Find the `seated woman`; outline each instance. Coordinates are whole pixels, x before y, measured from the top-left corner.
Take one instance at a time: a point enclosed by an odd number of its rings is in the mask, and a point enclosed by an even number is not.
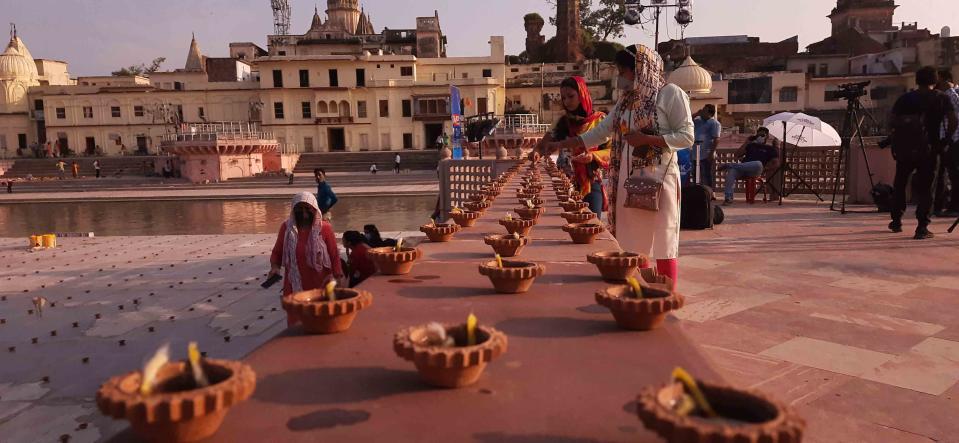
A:
[[[323,288],[330,281],[334,279],[344,288],[347,283],[338,255],[338,249],[334,233],[330,224],[322,221],[322,214],[313,193],[303,192],[294,196],[290,218],[281,225],[276,242],[272,251],[270,277],[279,274],[282,267],[285,272],[284,276],[283,297],[306,290]],[[288,327],[296,323],[292,317],[288,317]]]
[[[367,243],[366,237],[361,233],[357,231],[348,231],[343,234],[342,242],[344,247],[347,251],[348,261],[348,274],[350,287],[354,287],[375,273],[376,269],[374,264],[368,256],[369,245]]]
[[[557,123],[552,132],[546,135],[534,151],[535,155],[551,155],[547,148],[551,142],[560,141],[586,133],[593,128],[607,116],[603,112],[594,111],[591,97],[584,78],[576,76],[565,79],[561,84],[561,98],[566,113]],[[610,142],[607,137],[597,146],[586,148],[579,146],[575,147],[570,158],[573,173],[571,177],[577,191],[583,196],[583,200],[589,204],[590,210],[600,217],[607,208],[608,200],[603,180],[605,172],[609,167]]]
[[[770,141],[769,129],[761,126],[754,135],[736,151],[735,156],[740,162],[720,165],[717,170],[726,172],[724,205],[733,205],[735,185],[738,180],[744,178],[753,178],[776,172],[779,165],[779,156],[778,143],[774,140]]]
[[[364,226],[364,234],[367,240],[367,244],[372,248],[385,247],[391,247],[396,246],[397,242],[393,239],[383,239],[377,227],[371,223]]]

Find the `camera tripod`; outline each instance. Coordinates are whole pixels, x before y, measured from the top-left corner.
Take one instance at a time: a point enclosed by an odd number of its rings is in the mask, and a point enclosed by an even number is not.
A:
[[[842,140],[835,174],[832,201],[830,207],[830,211],[838,211],[842,214],[847,214],[846,203],[849,191],[849,166],[851,155],[853,138],[858,138],[859,147],[869,179],[871,188],[875,186],[874,177],[866,154],[864,137],[862,131],[862,124],[867,117],[872,123],[876,125],[876,120],[867,109],[863,106],[859,96],[854,97],[844,97],[847,101],[847,107],[844,119],[841,136]],[[837,197],[839,193],[840,180],[842,178],[844,187],[841,200],[837,210]]]

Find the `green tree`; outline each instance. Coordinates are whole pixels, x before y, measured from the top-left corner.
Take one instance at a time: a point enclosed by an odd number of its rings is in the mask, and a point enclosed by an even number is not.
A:
[[[625,36],[624,27],[624,21],[626,9],[624,3],[620,0],[598,0],[597,8],[593,9],[593,0],[580,0],[580,24],[584,33],[601,41],[620,38]],[[556,25],[555,12],[548,22],[552,25]],[[555,0],[545,0],[553,5],[555,11],[557,4]]]
[[[158,57],[153,60],[148,67],[146,64],[132,65],[128,67],[124,67],[112,72],[111,75],[116,76],[148,75],[149,74],[158,71],[161,65],[166,61],[166,57]]]

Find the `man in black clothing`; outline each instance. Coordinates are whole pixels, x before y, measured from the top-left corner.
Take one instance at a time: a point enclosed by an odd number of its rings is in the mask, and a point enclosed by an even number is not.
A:
[[[901,96],[894,105],[892,112],[892,132],[891,136],[893,153],[896,163],[896,172],[891,216],[892,220],[888,228],[893,232],[902,232],[902,217],[906,208],[905,193],[910,176],[915,172],[914,185],[914,197],[918,205],[916,213],[918,224],[914,238],[918,240],[935,237],[928,229],[933,205],[933,189],[938,168],[938,156],[945,144],[940,134],[943,122],[947,122],[945,132],[949,138],[956,131],[959,121],[947,96],[934,88],[938,82],[938,75],[934,67],[922,67],[916,74],[917,89]]]
[[[946,146],[940,157],[940,165],[935,190],[934,210],[937,217],[954,217],[959,216],[959,131],[953,133],[952,137],[948,137],[945,132],[948,128],[943,124],[941,135]],[[955,112],[959,114],[959,88],[954,82],[952,72],[948,69],[940,69],[939,74],[939,83],[937,88],[947,96],[952,104]],[[947,178],[949,183],[946,187]]]

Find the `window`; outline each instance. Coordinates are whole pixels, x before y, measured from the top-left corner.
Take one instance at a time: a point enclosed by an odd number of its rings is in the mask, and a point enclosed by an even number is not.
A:
[[[65,119],[65,108],[63,107],[56,107],[55,110],[56,118],[59,119]]]
[[[400,72],[401,76],[406,76],[404,77],[413,76],[413,67],[409,66],[403,66],[400,68]]]
[[[303,150],[306,152],[313,152],[314,148],[314,143],[313,137],[304,137],[303,142]]]
[[[44,105],[43,100],[39,99],[36,99],[34,102],[34,109],[37,110],[42,110],[44,109]]]
[[[82,108],[83,112],[83,117],[87,119],[92,119],[93,117],[93,108],[89,106],[85,106]]]
[[[138,105],[134,106],[134,116],[137,117],[143,117],[144,115],[144,107],[141,105]]]
[[[783,87],[780,90],[779,102],[796,102],[798,99],[798,87]]]
[[[272,71],[273,81],[273,86],[276,88],[282,88],[283,86],[283,81],[282,70],[274,70]]]
[[[812,63],[811,63],[807,65],[807,74],[814,75],[816,74],[817,68],[816,64]]]
[[[411,133],[404,133],[403,136],[403,149],[413,149],[413,134]]]
[[[519,68],[511,68],[511,73],[517,73],[519,72]]]
[[[367,118],[367,102],[365,101],[358,101],[357,104],[357,117],[360,118]]]
[[[826,90],[824,93],[824,100],[828,102],[832,102],[839,101],[840,98],[837,90]]]
[[[299,83],[300,87],[308,87],[310,86],[309,77],[309,71],[307,70],[299,70]]]
[[[819,65],[819,71],[818,75],[821,76],[828,76],[829,74],[829,68],[828,64],[823,63]]]
[[[532,72],[540,72],[540,67],[534,67],[533,69],[532,67]]]
[[[552,97],[548,94],[544,94],[542,97],[542,102],[541,106],[543,110],[548,111],[552,110],[551,109]]]
[[[381,133],[381,144],[380,149],[384,150],[388,150],[391,146],[391,138],[390,133]]]
[[[565,69],[566,67],[562,65],[556,67],[557,71],[565,71]]]
[[[18,147],[21,149],[27,149],[27,135],[23,133],[19,133],[18,135],[17,133],[18,143]]]
[[[755,77],[757,78],[739,79],[733,79],[728,82],[728,104],[760,104],[771,103],[772,87],[772,77]]]
[[[365,73],[365,69],[356,69],[355,73],[356,79],[356,86],[359,87],[365,87],[366,85]]]
[[[380,100],[379,103],[379,115],[382,119],[383,118],[389,117],[389,101],[387,100]]]
[[[184,90],[184,86],[183,83],[179,82],[174,82],[173,87],[174,85],[174,90],[180,91]]]
[[[202,107],[198,107],[198,116],[201,120],[205,120],[206,118],[205,111],[204,107],[200,106]]]
[[[462,80],[463,79],[467,79],[469,78],[469,74],[467,72],[463,72],[461,75]]]
[[[477,110],[478,114],[486,114],[488,111],[488,98],[486,97],[481,97],[477,99]]]
[[[329,83],[330,87],[337,87],[339,86],[338,77],[338,72],[336,69],[332,69],[330,70],[329,71]]]
[[[274,105],[274,117],[277,119],[284,119],[284,107],[282,102],[275,102]]]
[[[306,102],[301,102],[302,116],[302,118],[307,119],[313,118],[312,117],[312,111],[311,102],[309,101],[304,101]]]
[[[483,69],[482,74],[483,77],[486,78],[492,78],[493,76],[493,74],[492,69]]]
[[[286,55],[286,51],[278,51],[278,55],[280,56],[284,56]]]
[[[412,117],[412,105],[411,100],[402,100],[402,116],[405,117]]]

